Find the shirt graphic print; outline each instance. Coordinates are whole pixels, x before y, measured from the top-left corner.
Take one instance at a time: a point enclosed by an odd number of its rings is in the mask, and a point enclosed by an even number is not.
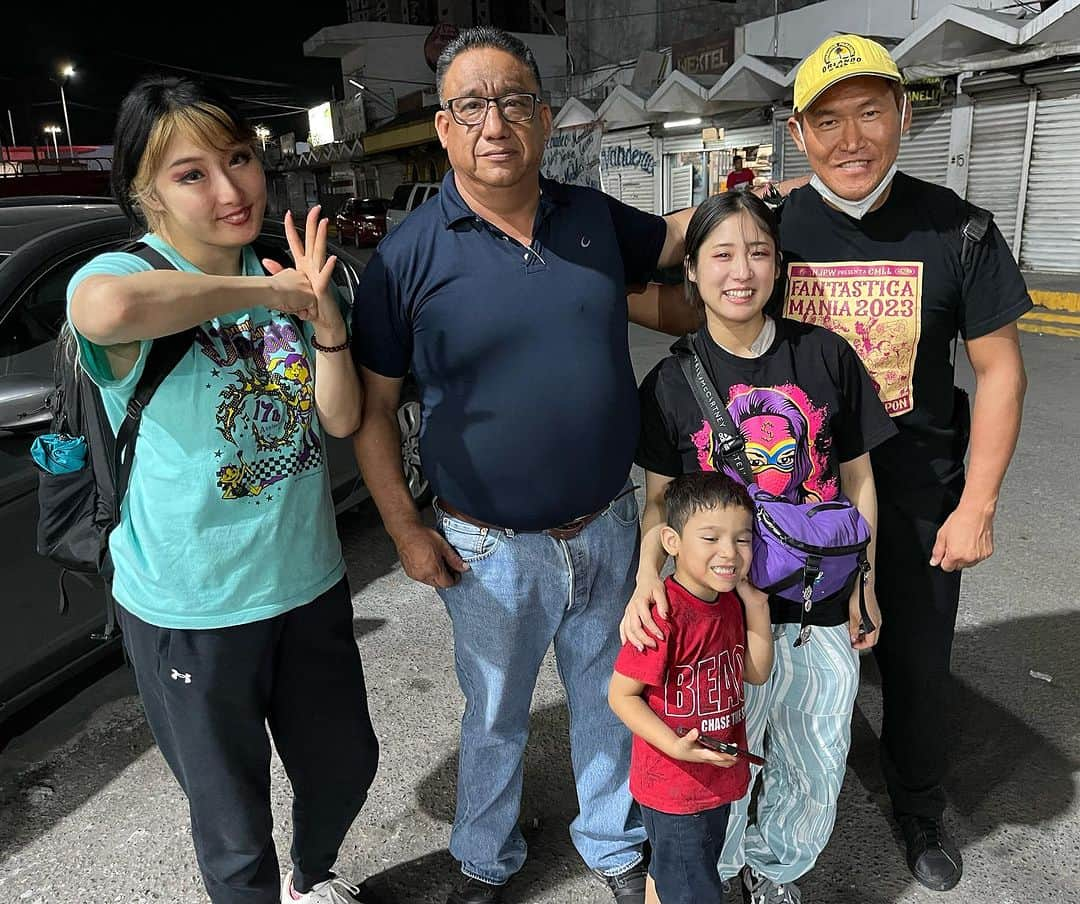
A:
[[[745,440],[745,451],[759,487],[771,494],[800,502],[832,501],[839,490],[835,476],[829,476],[829,449],[832,440],[828,430],[829,414],[827,406],[816,407],[804,390],[794,385],[760,388],[737,384],[730,388],[726,409]],[[722,458],[710,424],[703,420],[699,431],[692,436],[701,471],[715,471],[721,468]],[[741,482],[736,471],[729,464],[725,471]]]
[[[196,342],[200,350],[214,365],[206,388],[217,395],[216,428],[223,442],[214,452],[215,479],[223,500],[256,500],[273,503],[272,486],[292,476],[322,467],[323,447],[313,423],[314,389],[312,366],[296,325],[275,320],[255,327],[247,320],[218,327],[205,324],[197,330]]]
[[[789,265],[784,311],[786,317],[825,327],[844,337],[859,355],[888,414],[894,417],[913,411],[916,403],[913,386],[917,350],[921,332],[923,283],[923,263],[916,261],[903,262],[873,261],[869,262],[793,263]]]

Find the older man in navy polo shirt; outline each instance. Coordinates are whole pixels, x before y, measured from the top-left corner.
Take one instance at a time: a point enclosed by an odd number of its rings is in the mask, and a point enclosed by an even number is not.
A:
[[[450,847],[466,878],[447,904],[501,901],[502,886],[523,866],[527,847],[517,826],[531,698],[544,653],[553,642],[570,709],[572,759],[580,810],[569,830],[580,855],[624,904],[644,901],[643,831],[627,789],[630,736],[608,708],[605,691],[619,645],[618,622],[635,585],[638,537],[637,505],[628,478],[638,434],[638,407],[628,345],[627,286],[644,283],[653,268],[680,263],[689,211],[663,218],[639,212],[597,191],[551,182],[538,176],[552,114],[542,99],[536,60],[521,41],[493,28],[464,31],[439,58],[437,132],[453,166],[440,191],[383,241],[364,274],[354,315],[354,349],[367,392],[365,426],[356,438],[356,455],[407,574],[438,589],[453,622],[457,674],[465,697],[456,817]],[[436,495],[437,531],[423,525],[402,476],[396,411],[403,377],[411,370],[419,386],[423,406],[422,460]]]

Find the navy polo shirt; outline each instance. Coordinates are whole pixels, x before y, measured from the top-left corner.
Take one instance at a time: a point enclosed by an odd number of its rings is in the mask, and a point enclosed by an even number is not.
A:
[[[401,378],[411,370],[419,386],[423,411],[420,451],[425,471],[437,496],[477,519],[521,531],[554,527],[603,507],[621,490],[631,467],[640,426],[635,383],[628,347],[626,284],[643,283],[657,264],[667,230],[662,218],[630,208],[600,191],[543,180],[531,247],[527,248],[475,214],[462,199],[451,171],[444,179],[440,194],[420,207],[382,241],[362,277],[353,314],[353,354],[358,364],[386,377]]]

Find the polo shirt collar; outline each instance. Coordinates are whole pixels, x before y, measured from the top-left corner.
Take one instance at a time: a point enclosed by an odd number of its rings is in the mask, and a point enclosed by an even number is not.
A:
[[[447,230],[454,227],[457,223],[475,218],[477,215],[463,199],[457,187],[452,168],[444,175],[439,196],[439,201]],[[541,219],[549,215],[552,210],[568,203],[564,186],[559,183],[541,176],[539,180],[541,192],[539,213]]]

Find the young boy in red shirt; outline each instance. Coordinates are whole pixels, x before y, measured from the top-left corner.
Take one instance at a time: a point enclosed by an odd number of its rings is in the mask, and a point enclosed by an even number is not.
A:
[[[667,904],[720,904],[725,896],[717,865],[724,842],[730,804],[747,794],[749,778],[743,710],[743,681],[764,685],[773,664],[773,641],[767,597],[746,582],[751,560],[753,505],[745,488],[721,472],[696,472],[674,478],[665,491],[666,523],[660,530],[664,549],[675,558],[675,573],[665,584],[672,611],[667,621],[656,619],[664,634],[656,649],[638,650],[627,642],[619,653],[608,692],[611,708],[634,734],[629,787],[639,806],[652,849],[646,901]],[[709,748],[716,740],[740,751],[734,755]]]

